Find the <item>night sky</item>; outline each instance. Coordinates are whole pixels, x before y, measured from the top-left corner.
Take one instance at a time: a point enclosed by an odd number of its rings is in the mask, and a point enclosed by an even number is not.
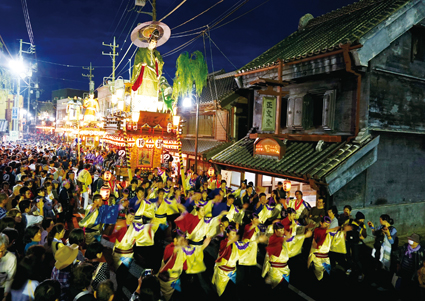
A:
[[[111,75],[112,63],[110,57],[102,55],[102,51],[109,52],[110,48],[102,46],[102,42],[112,43],[114,34],[119,45],[117,63],[122,59],[131,42],[129,36],[136,24],[152,20],[149,15],[137,13],[134,9],[134,0],[26,0],[36,47],[36,57],[38,61],[38,72],[33,76],[38,78],[42,92],[40,100],[51,100],[51,90],[71,88],[88,90],[88,79],[82,77],[81,73],[88,73],[80,67],[87,66],[91,63],[96,66],[94,72],[95,87],[101,85],[103,77]],[[180,8],[163,21],[172,29],[170,41],[157,49],[164,55],[164,72],[169,82],[174,77],[176,60],[179,54],[184,51],[193,52],[197,50],[204,52],[204,45],[202,37],[186,47],[173,54],[165,56],[164,54],[189,41],[197,35],[180,37],[176,34],[201,27],[223,18],[236,6],[243,4],[240,8],[222,21],[216,27],[231,22],[219,28],[213,28],[210,32],[211,38],[224,54],[224,56],[208,38],[205,39],[209,72],[224,69],[227,73],[241,67],[286,37],[297,29],[299,18],[308,12],[316,17],[356,1],[353,0],[249,0],[187,0]],[[21,1],[17,0],[0,0],[0,33],[12,55],[16,55],[19,48],[19,39],[29,42]],[[157,0],[157,18],[159,21],[183,0]],[[133,45],[117,70],[116,74],[128,79],[128,60],[137,48]],[[173,28],[194,17],[218,2],[220,2],[207,12],[190,22],[177,28]],[[35,55],[24,55],[24,60],[34,60]],[[142,11],[151,11],[149,0]],[[201,31],[205,28],[188,32],[189,34]],[[1,57],[0,64],[5,64],[5,58]],[[236,20],[231,20],[248,13]],[[62,65],[73,65],[68,67]]]

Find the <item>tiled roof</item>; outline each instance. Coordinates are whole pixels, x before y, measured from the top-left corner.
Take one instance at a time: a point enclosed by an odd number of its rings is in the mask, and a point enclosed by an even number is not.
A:
[[[295,32],[268,50],[240,69],[239,72],[247,71],[265,67],[275,64],[279,58],[285,62],[289,62],[333,51],[340,49],[343,44],[349,43],[353,45],[359,44],[359,39],[384,20],[390,17],[390,16],[409,2],[409,0],[363,0],[328,13],[310,20],[305,28]]]
[[[237,86],[234,75],[237,73],[235,72],[230,72],[228,73],[221,74],[214,77],[212,76],[208,77],[207,86],[203,90],[200,99],[200,103],[209,103],[215,100],[219,102],[227,97],[231,94],[235,92],[232,91],[237,88]]]
[[[210,157],[227,147],[230,146],[230,143],[214,140],[198,139],[198,155],[205,155],[205,157]],[[189,154],[194,155],[195,151],[195,139],[182,139],[182,152],[186,154]]]
[[[212,157],[211,162],[221,164],[219,163],[245,168],[293,177],[323,181],[324,177],[337,167],[341,163],[363,147],[345,142],[335,143],[324,143],[320,151],[316,150],[317,142],[307,142],[287,141],[286,146],[286,153],[280,160],[262,157],[253,157],[253,150],[255,139],[250,139],[249,137],[245,137],[216,155]]]

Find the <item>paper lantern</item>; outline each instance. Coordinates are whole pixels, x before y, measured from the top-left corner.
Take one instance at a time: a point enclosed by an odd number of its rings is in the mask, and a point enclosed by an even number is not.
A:
[[[100,194],[103,200],[105,200],[109,199],[110,194],[110,190],[109,187],[105,186],[102,186],[100,190]]]
[[[208,175],[211,177],[214,176],[215,172],[215,169],[213,167],[209,167],[208,171]]]
[[[291,181],[287,180],[286,179],[283,183],[283,190],[287,192],[289,192],[291,189]]]
[[[110,180],[112,176],[111,172],[110,171],[106,171],[103,176],[103,179],[106,181],[110,181]]]

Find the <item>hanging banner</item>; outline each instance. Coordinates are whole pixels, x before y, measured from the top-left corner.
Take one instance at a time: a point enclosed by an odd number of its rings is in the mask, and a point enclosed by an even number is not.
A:
[[[276,97],[271,97],[265,96],[263,97],[262,116],[262,131],[275,131],[276,121]]]

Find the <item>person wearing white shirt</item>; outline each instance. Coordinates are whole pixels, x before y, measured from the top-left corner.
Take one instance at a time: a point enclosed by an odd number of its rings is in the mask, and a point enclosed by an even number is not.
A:
[[[36,206],[37,208],[36,215],[31,214],[31,205],[29,200],[22,200],[18,205],[23,217],[25,218],[26,222],[26,228],[27,228],[32,225],[40,223],[43,221],[44,211],[44,203],[43,201],[39,201]]]
[[[16,272],[17,262],[16,256],[10,252],[7,251],[7,246],[9,245],[9,241],[8,237],[4,234],[0,232],[0,300],[6,300],[7,295],[10,293],[12,283]]]
[[[338,227],[339,224],[338,223],[337,215],[338,213],[337,207],[334,205],[328,209],[328,216],[330,217],[331,221],[329,228],[330,229],[332,229]]]

